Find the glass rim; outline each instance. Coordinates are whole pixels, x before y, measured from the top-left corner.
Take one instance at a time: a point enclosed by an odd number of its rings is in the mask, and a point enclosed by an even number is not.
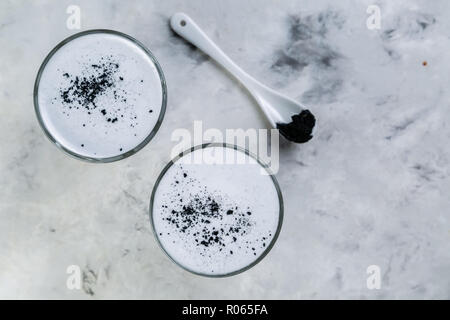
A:
[[[47,55],[40,66],[35,81],[34,85],[33,100],[35,112],[40,126],[49,140],[61,150],[65,153],[77,159],[93,163],[108,163],[124,159],[136,153],[143,148],[153,139],[160,127],[164,118],[167,104],[167,87],[165,77],[158,61],[151,51],[143,44],[134,38],[124,33],[118,31],[107,29],[91,29],[74,34],[66,38],[57,44]],[[160,79],[162,94],[161,108],[157,122],[149,134],[136,146],[132,149],[124,153],[115,156],[100,158],[85,156],[75,152],[66,147],[62,144],[51,134],[42,118],[40,110],[38,98],[39,86],[42,74],[50,60],[56,52],[66,44],[75,39],[90,34],[102,34],[100,33],[115,35],[130,41],[143,50],[150,59],[156,68]]]
[[[236,275],[250,269],[263,260],[265,256],[269,253],[275,244],[281,231],[284,214],[284,203],[280,187],[277,180],[274,175],[268,167],[266,163],[262,162],[259,157],[248,150],[235,144],[221,143],[206,143],[194,146],[180,153],[166,164],[159,175],[154,185],[150,199],[149,212],[149,216],[153,234],[159,246],[168,258],[178,266],[187,271],[196,275],[212,278],[222,278]],[[154,198],[160,182],[170,168],[182,157],[196,150],[208,148],[210,147],[218,147],[229,148],[243,152],[248,156],[256,160],[259,165],[264,168],[271,178],[276,190],[279,204],[279,211],[277,228],[272,239],[258,258],[251,263],[237,270],[228,273],[220,274],[209,274],[195,271],[183,265],[174,259],[167,251],[162,244],[155,229],[153,218],[153,212]]]

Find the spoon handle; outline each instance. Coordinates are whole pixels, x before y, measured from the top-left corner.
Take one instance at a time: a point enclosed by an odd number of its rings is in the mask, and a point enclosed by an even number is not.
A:
[[[256,80],[246,73],[239,67],[208,37],[188,15],[181,13],[176,13],[171,17],[170,24],[172,29],[179,35],[194,45],[220,64],[250,90],[253,89],[254,85],[260,84]]]

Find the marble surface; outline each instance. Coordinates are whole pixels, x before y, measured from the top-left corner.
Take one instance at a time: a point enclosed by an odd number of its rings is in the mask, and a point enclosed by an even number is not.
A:
[[[450,300],[450,93],[448,89],[450,77],[450,1],[331,1],[282,0],[274,1],[178,1],[0,1],[0,298],[52,298],[75,299],[134,298],[142,299],[163,298],[346,299],[429,298]],[[159,172],[170,159],[171,133],[178,128],[193,129],[193,120],[202,120],[204,128],[265,128],[267,123],[248,94],[216,64],[169,31],[168,18],[176,11],[185,11],[245,70],[268,85],[308,105],[318,118],[314,139],[303,145],[282,143],[278,178],[285,200],[285,221],[278,241],[264,261],[245,273],[227,279],[209,279],[190,274],[173,264],[159,248],[151,232],[148,216],[149,196]],[[101,165],[86,163],[67,157],[46,139],[36,120],[32,99],[33,83],[40,64],[50,49],[63,39],[77,31],[66,29],[66,7],[75,3],[81,7],[81,30],[104,28],[119,30],[137,38],[152,50],[161,63],[167,79],[169,100],[165,120],[153,141],[136,155],[119,162]],[[83,273],[82,290],[69,290],[66,286],[68,265],[79,265]],[[366,8],[373,3],[381,8],[381,30],[368,30]],[[368,265],[379,265],[381,272],[381,289],[369,290],[366,285]]]

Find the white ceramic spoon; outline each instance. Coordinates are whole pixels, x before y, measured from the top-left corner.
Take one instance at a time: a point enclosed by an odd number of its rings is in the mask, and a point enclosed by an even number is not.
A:
[[[189,16],[183,13],[175,13],[170,20],[171,28],[179,35],[197,47],[221,65],[236,78],[242,83],[258,103],[271,125],[275,128],[279,128],[281,133],[289,140],[296,142],[306,142],[312,137],[311,133],[315,123],[314,117],[304,106],[297,102],[264,85],[246,73],[239,67],[213,42],[208,37]]]

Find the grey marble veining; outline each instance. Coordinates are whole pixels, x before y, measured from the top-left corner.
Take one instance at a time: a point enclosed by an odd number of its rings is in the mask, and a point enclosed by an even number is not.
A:
[[[450,81],[450,3],[446,1],[288,1],[172,1],[0,1],[0,8],[0,245],[0,298],[62,298],[67,299],[100,298],[253,298],[257,299],[350,298],[419,298],[450,299],[450,93],[448,89]],[[202,120],[204,128],[265,128],[267,124],[249,95],[215,63],[173,33],[168,27],[168,18],[176,11],[185,11],[245,70],[268,85],[308,105],[318,119],[314,139],[303,145],[282,143],[278,179],[285,199],[285,219],[281,234],[274,248],[262,262],[245,273],[227,279],[208,279],[189,274],[172,263],[159,248],[153,237],[148,219],[149,196],[159,172],[169,160],[172,146],[170,135],[177,127],[192,130],[193,120]],[[81,7],[82,29],[107,28],[128,33],[148,46],[159,60],[167,78],[169,99],[165,120],[151,143],[135,155],[122,161],[103,165],[89,164],[70,158],[55,148],[45,137],[36,120],[32,100],[33,85],[37,71],[46,54],[61,40],[77,31],[66,29],[66,9],[72,3]],[[83,271],[82,290],[69,290],[66,286],[66,267],[79,264]],[[381,30],[368,30],[366,8],[373,3],[381,8]],[[366,267],[377,264],[381,270],[381,290],[368,290]]]

